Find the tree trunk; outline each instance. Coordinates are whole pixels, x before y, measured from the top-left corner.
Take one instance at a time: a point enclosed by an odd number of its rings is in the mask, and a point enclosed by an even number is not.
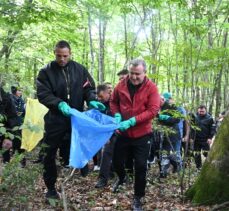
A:
[[[107,23],[105,19],[104,21],[104,17],[100,17],[99,20],[99,83],[103,83],[104,81],[104,74],[105,70],[104,66],[105,46],[105,37],[106,27],[106,23]]]
[[[179,95],[179,87],[176,83],[178,83],[179,79],[178,64],[178,56],[177,39],[177,15],[176,11],[172,11],[170,3],[168,4],[169,8],[170,20],[171,30],[173,34],[174,40],[175,42],[173,46],[173,50],[175,54],[176,65],[175,80],[177,82],[175,82],[176,97],[180,96]],[[175,23],[174,25],[173,15],[171,14],[175,14]],[[175,28],[174,26],[175,24]]]
[[[128,40],[127,29],[126,14],[124,14],[124,36],[125,50],[125,58],[127,62],[128,60]]]
[[[212,204],[221,203],[229,201],[229,142],[229,115],[227,114],[222,123],[220,127],[214,143],[208,157],[205,162],[203,166],[199,176],[197,180],[194,184],[186,193],[187,197],[192,200],[193,203],[202,204]]]
[[[91,60],[90,65],[90,69],[89,71],[92,77],[94,77],[94,61],[95,63],[94,54],[94,50],[93,46],[92,33],[91,24],[92,26],[91,21],[91,12],[89,8],[88,9],[88,30],[89,38],[90,52]]]
[[[139,17],[141,21],[139,25],[139,27],[136,33],[134,38],[131,43],[130,46],[128,54],[128,58],[133,59],[134,51],[136,47],[137,41],[139,34],[143,28],[144,26],[145,20],[146,22],[147,14],[145,9],[143,6],[143,17],[141,17],[141,16],[138,9],[137,8],[134,4],[132,4],[135,9],[135,10]],[[125,68],[127,65],[128,60],[126,60],[123,68]]]

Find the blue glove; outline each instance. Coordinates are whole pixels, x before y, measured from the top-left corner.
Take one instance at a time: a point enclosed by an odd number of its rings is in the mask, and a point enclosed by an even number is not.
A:
[[[128,129],[132,126],[135,126],[136,124],[136,119],[137,118],[133,117],[129,119],[121,122],[120,125],[120,127],[118,128],[120,131],[124,131]]]
[[[160,121],[167,120],[171,117],[169,115],[165,115],[161,114],[159,115],[159,119]]]
[[[103,111],[106,109],[105,105],[97,101],[90,101],[89,104],[90,107],[93,108]]]
[[[58,109],[64,114],[62,115],[69,117],[70,115],[70,111],[71,107],[65,102],[60,102],[58,105]]]
[[[114,117],[117,124],[118,122],[118,124],[122,121],[122,117],[120,113],[115,113]]]

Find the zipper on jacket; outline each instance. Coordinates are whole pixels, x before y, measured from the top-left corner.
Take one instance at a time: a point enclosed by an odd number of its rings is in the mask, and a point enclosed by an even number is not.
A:
[[[67,99],[70,100],[70,78],[69,74],[68,67],[66,69],[66,73],[63,67],[62,69],[62,73],[63,72],[67,87]]]

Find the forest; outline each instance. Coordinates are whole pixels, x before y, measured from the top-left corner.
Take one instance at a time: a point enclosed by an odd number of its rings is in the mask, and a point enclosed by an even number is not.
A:
[[[229,5],[227,0],[115,0],[24,0],[0,0],[0,83],[8,93],[11,86],[20,87],[23,92],[24,99],[37,97],[36,88],[36,80],[40,69],[55,58],[53,53],[55,44],[60,40],[65,40],[70,43],[72,50],[72,59],[85,66],[98,85],[109,81],[114,87],[118,82],[117,74],[120,70],[128,68],[128,63],[131,59],[138,58],[145,59],[147,66],[147,75],[158,87],[160,93],[171,92],[177,104],[184,106],[188,111],[195,112],[199,105],[206,105],[208,111],[215,119],[221,112],[229,109],[229,54],[228,41],[229,19]],[[127,186],[126,194],[119,193],[117,197],[110,192],[108,187],[105,191],[93,189],[97,174],[93,171],[89,178],[72,178],[70,170],[62,169],[58,183],[66,193],[66,197],[61,204],[44,205],[43,198],[45,187],[41,178],[41,165],[32,165],[21,171],[17,166],[20,159],[20,154],[10,165],[5,173],[5,178],[8,178],[0,189],[0,194],[5,193],[0,202],[0,209],[7,210],[8,207],[15,207],[19,210],[40,210],[44,209],[63,210],[130,210],[129,198],[131,193]],[[198,177],[198,173],[191,167],[186,171],[185,175],[173,176],[160,185],[154,178],[156,174],[154,165],[149,172],[149,186],[145,210],[220,210],[214,204],[229,201],[228,196],[224,200],[208,204],[188,202],[184,200],[185,192]],[[226,123],[222,134],[215,139],[223,140],[228,141],[225,134],[228,130]],[[39,153],[35,150],[32,154],[28,153],[27,157],[32,160]],[[11,198],[9,190],[15,191],[15,195]],[[1,183],[2,168],[0,165],[0,187]],[[14,184],[10,183],[14,177]],[[210,163],[214,157],[210,157]],[[24,190],[21,186],[27,186]],[[200,173],[202,178],[204,173]],[[79,174],[78,170],[75,174]]]

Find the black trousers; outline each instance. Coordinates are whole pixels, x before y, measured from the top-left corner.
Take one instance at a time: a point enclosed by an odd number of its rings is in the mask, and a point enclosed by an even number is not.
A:
[[[109,179],[110,175],[111,168],[112,166],[112,162],[114,147],[116,140],[116,135],[113,135],[110,139],[105,145],[103,150],[101,162],[100,166],[99,177],[100,178],[107,180]]]
[[[44,121],[45,119],[45,135],[43,141],[44,149],[42,150],[44,154],[43,160],[44,168],[43,178],[46,185],[48,189],[54,189],[57,177],[56,157],[57,151],[58,149],[62,149],[61,154],[62,159],[64,159],[64,163],[68,165],[70,146],[70,141],[71,127],[70,118],[66,117],[65,117],[61,114],[51,114],[50,112],[45,115]]]
[[[61,151],[62,155],[63,163],[68,166],[69,155],[70,149],[70,138],[68,139],[64,138],[69,134],[69,132],[65,132],[65,133],[60,131],[60,133],[49,135],[47,132],[44,138],[44,147],[42,151],[43,151],[44,155],[43,159],[44,169],[43,178],[46,185],[48,189],[54,189],[57,177],[56,157],[57,151],[59,149],[63,149],[64,147],[65,152]]]
[[[206,140],[205,142],[201,141],[201,142],[197,140],[195,140],[194,145],[194,155],[195,163],[197,168],[201,168],[202,166],[201,151],[202,151],[204,156],[206,157],[208,156],[208,152],[210,149],[210,147],[208,143],[207,142]]]
[[[134,163],[134,170],[135,170],[134,174],[135,178],[134,189],[134,195],[137,196],[142,197],[145,195],[146,179],[147,163],[147,159],[149,155],[150,143],[150,135],[145,135],[145,136],[138,138],[129,138],[121,136],[118,137],[115,144],[114,153],[114,168],[120,180],[124,179],[126,175],[125,168],[125,164],[126,156],[131,153],[133,157]]]
[[[159,154],[160,150],[160,143],[162,143],[162,137],[161,133],[157,132],[158,131],[153,131],[153,133],[151,135],[151,143],[149,156],[148,160],[151,162],[154,161],[155,155],[159,160],[160,156]]]

